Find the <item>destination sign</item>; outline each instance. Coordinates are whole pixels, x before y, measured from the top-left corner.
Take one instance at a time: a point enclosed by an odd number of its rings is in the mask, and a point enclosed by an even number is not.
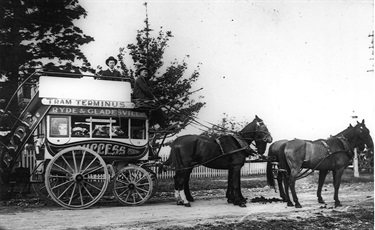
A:
[[[91,116],[122,117],[144,118],[147,118],[146,114],[142,112],[132,111],[133,110],[119,109],[95,108],[70,107],[55,106],[50,109],[49,114],[70,115],[86,115]]]
[[[68,106],[89,107],[95,107],[116,108],[126,108],[131,109],[135,107],[135,104],[131,102],[121,101],[115,101],[95,100],[91,100],[73,99],[69,99],[49,98],[43,98],[42,100],[42,104],[47,105],[53,105]]]

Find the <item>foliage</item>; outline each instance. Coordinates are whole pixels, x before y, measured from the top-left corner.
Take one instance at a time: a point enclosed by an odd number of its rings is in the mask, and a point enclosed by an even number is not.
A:
[[[82,30],[74,25],[73,21],[86,16],[86,11],[79,5],[78,0],[37,0],[33,1],[19,0],[2,0],[0,10],[1,21],[0,26],[0,73],[9,77],[9,83],[7,86],[13,90],[17,87],[17,83],[24,77],[35,71],[35,69],[44,67],[43,62],[49,59],[56,59],[60,64],[64,61],[73,62],[78,58],[86,62],[86,58],[79,47],[94,40],[92,37],[83,34]],[[56,65],[51,62],[47,66],[52,67]],[[8,95],[0,95],[4,97]]]
[[[218,136],[225,134],[229,134],[238,132],[248,123],[247,121],[235,122],[237,118],[233,117],[229,117],[229,115],[225,113],[223,113],[223,117],[218,124],[214,124],[205,131],[204,131],[199,135],[201,135],[214,138],[220,137]]]
[[[125,48],[120,48],[119,58],[121,67],[125,75],[134,81],[136,69],[141,66],[145,66],[149,68],[151,72],[151,76],[148,82],[151,89],[153,89],[153,94],[158,98],[159,102],[170,121],[170,124],[178,124],[181,128],[185,128],[197,114],[206,103],[197,101],[190,96],[200,90],[193,91],[193,83],[197,81],[200,75],[199,73],[200,63],[197,67],[188,77],[187,75],[188,66],[185,59],[180,62],[176,60],[171,62],[169,66],[164,67],[163,57],[165,50],[168,46],[168,42],[173,36],[171,31],[163,32],[162,28],[158,33],[157,37],[150,37],[151,30],[148,26],[148,20],[146,20],[146,26],[143,30],[139,30],[136,39],[136,44],[129,44],[127,47],[129,54]],[[126,65],[124,61],[127,54],[130,55],[134,63],[135,71]],[[204,98],[199,95],[198,100]],[[186,58],[190,58],[187,54]]]

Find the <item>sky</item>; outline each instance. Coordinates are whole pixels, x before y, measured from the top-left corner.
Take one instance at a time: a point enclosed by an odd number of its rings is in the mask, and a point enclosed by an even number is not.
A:
[[[198,94],[204,97],[203,101],[207,103],[197,116],[202,122],[218,123],[225,113],[239,122],[246,121],[251,122],[256,115],[263,119],[275,140],[296,138],[311,139],[325,138],[338,133],[348,127],[349,123],[355,122],[350,116],[357,115],[360,122],[363,118],[373,137],[375,128],[374,89],[375,85],[373,67],[371,44],[374,27],[374,1],[343,1],[339,0],[323,1],[312,0],[286,1],[229,1],[149,0],[147,6],[149,22],[153,31],[151,35],[156,36],[161,27],[163,31],[171,31],[174,36],[170,41],[164,55],[165,66],[175,59],[180,61],[189,56],[186,60],[188,67],[187,75],[195,70],[197,66],[201,63],[199,80],[193,85],[196,89],[204,87]],[[88,16],[76,23],[86,34],[94,37],[95,41],[83,46],[82,50],[87,57],[92,66],[105,66],[105,59],[110,56],[117,56],[119,48],[135,42],[137,30],[143,29],[146,12],[144,1],[115,0],[81,0],[80,4],[87,10]],[[189,127],[180,134],[198,133],[201,131]],[[129,57],[127,64],[133,64]]]

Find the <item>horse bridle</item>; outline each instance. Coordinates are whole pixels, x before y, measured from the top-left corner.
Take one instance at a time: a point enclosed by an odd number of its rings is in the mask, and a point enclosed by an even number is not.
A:
[[[257,129],[255,131],[251,131],[241,132],[241,130],[238,134],[244,139],[256,141],[261,140],[265,142],[266,142],[269,136],[271,136],[270,132],[268,132],[261,130],[260,129],[261,126],[265,126],[263,122],[257,122]],[[256,134],[254,138],[247,137],[243,137],[245,136],[243,135],[249,133],[256,133],[254,134],[261,133],[265,135],[261,138],[257,138],[256,136],[257,136]]]

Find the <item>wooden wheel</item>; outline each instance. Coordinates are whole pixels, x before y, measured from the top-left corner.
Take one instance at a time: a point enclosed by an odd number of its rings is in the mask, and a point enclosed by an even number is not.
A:
[[[151,196],[150,198],[152,198],[156,193],[158,189],[158,182],[156,173],[150,169],[151,168],[144,166],[146,167],[141,167],[143,168],[150,173],[152,179],[153,185]]]
[[[148,200],[152,196],[153,190],[153,180],[151,174],[146,170],[144,168],[133,165],[131,165],[121,169],[115,176],[113,183],[113,193],[117,200],[126,205],[138,205],[142,204]]]
[[[107,167],[102,157],[92,150],[84,147],[70,147],[59,152],[51,161],[46,168],[45,177],[45,183],[49,196],[58,204],[69,209],[82,209],[90,207],[98,201],[104,194],[108,185],[110,178]]]
[[[32,183],[32,187],[34,191],[35,191],[39,198],[43,199],[45,202],[49,203],[53,202],[53,201],[47,190],[44,182],[39,182],[41,183]]]

